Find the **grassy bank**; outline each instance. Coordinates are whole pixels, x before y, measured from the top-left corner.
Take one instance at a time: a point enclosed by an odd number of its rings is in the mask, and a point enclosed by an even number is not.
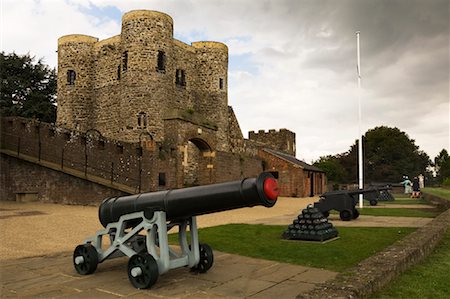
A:
[[[439,211],[432,209],[422,209],[400,208],[362,208],[364,209],[359,209],[360,215],[382,216],[405,217],[417,217],[432,218],[436,217],[439,213]]]
[[[214,227],[199,229],[199,235],[201,242],[207,243],[215,250],[246,256],[288,263],[321,268],[336,271],[341,271],[356,264],[388,246],[413,231],[413,228],[338,228],[340,239],[323,244],[314,242],[294,241],[282,240],[281,235],[286,228],[282,226],[250,225],[246,224],[230,224]]]
[[[358,209],[360,215],[379,216],[403,217],[414,217],[433,218],[437,216],[440,212],[434,209],[423,209],[401,208],[373,208],[367,207],[362,209]],[[329,213],[334,214],[338,214],[340,213],[334,210]]]
[[[389,286],[381,291],[374,294],[369,298],[443,298],[450,298],[450,286],[449,282],[450,264],[450,230],[448,230],[444,237],[443,241],[437,246],[434,252],[424,261],[408,270],[398,278],[391,282]]]
[[[438,188],[432,188],[428,187],[421,190],[426,193],[427,193],[440,197],[444,199],[450,200],[450,189]]]

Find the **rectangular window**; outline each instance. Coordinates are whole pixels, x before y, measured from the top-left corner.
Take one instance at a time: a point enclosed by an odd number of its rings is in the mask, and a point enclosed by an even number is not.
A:
[[[76,78],[76,74],[74,70],[68,70],[67,73],[67,84],[70,85],[74,85],[75,83]]]
[[[176,72],[176,78],[175,83],[180,86],[186,86],[185,75],[185,70],[179,69],[177,69]]]
[[[159,173],[158,180],[158,185],[161,186],[166,186],[166,177],[165,173]]]
[[[224,82],[223,78],[219,78],[219,89],[221,89],[221,91],[224,87]]]
[[[117,144],[116,149],[117,149],[117,153],[119,154],[123,154],[124,150],[124,149],[123,145]]]
[[[161,51],[158,51],[157,66],[157,71],[161,72],[165,72],[165,67],[166,61],[165,52]]]
[[[125,72],[127,71],[128,65],[128,51],[124,51],[122,55],[122,71]]]

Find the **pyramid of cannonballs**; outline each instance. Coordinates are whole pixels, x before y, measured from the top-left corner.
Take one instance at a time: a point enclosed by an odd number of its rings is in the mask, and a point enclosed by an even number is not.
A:
[[[284,231],[283,236],[284,239],[295,240],[300,240],[323,241],[331,239],[338,236],[338,232],[328,220],[318,209],[313,207],[313,205],[308,205],[293,221],[293,223],[288,226],[287,230]]]

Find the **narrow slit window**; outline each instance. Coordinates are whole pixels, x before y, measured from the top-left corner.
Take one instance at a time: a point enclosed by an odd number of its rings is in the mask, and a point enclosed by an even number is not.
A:
[[[219,78],[219,89],[221,89],[221,91],[224,87],[224,82],[223,78]]]
[[[121,78],[121,65],[119,64],[117,68],[117,80],[120,80]]]
[[[161,186],[166,186],[166,174],[164,173],[159,173],[158,180],[158,185]]]
[[[165,52],[163,51],[158,51],[157,66],[157,71],[164,72],[165,72],[165,68],[166,60]]]
[[[122,71],[125,72],[127,71],[128,65],[128,51],[124,51],[122,55]]]
[[[67,84],[70,85],[75,85],[76,77],[76,72],[73,70],[68,70],[67,73]]]

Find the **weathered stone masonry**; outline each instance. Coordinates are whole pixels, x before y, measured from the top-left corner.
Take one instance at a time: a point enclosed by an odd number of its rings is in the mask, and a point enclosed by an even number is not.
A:
[[[282,186],[281,196],[300,196],[308,193],[302,173],[278,160],[261,156],[261,149],[270,148],[295,156],[295,134],[287,129],[254,132],[250,132],[249,139],[244,139],[237,119],[232,108],[228,104],[228,47],[222,43],[209,41],[195,42],[189,45],[173,38],[173,19],[164,13],[144,10],[137,10],[125,14],[122,19],[122,28],[120,34],[101,41],[94,37],[83,35],[67,35],[58,39],[58,105],[56,126],[19,118],[2,118],[2,165],[8,165],[8,173],[2,173],[2,180],[10,182],[6,192],[9,200],[17,192],[34,192],[36,185],[31,182],[14,182],[21,176],[16,174],[16,169],[35,171],[29,163],[22,163],[18,168],[10,167],[19,158],[62,172],[93,181],[108,188],[116,188],[121,192],[132,193],[207,184],[228,181],[257,175],[265,169],[281,173],[280,182]],[[52,179],[56,175],[43,171],[42,176]],[[64,197],[63,201],[72,202],[78,199]],[[38,197],[47,198],[41,190]]]

